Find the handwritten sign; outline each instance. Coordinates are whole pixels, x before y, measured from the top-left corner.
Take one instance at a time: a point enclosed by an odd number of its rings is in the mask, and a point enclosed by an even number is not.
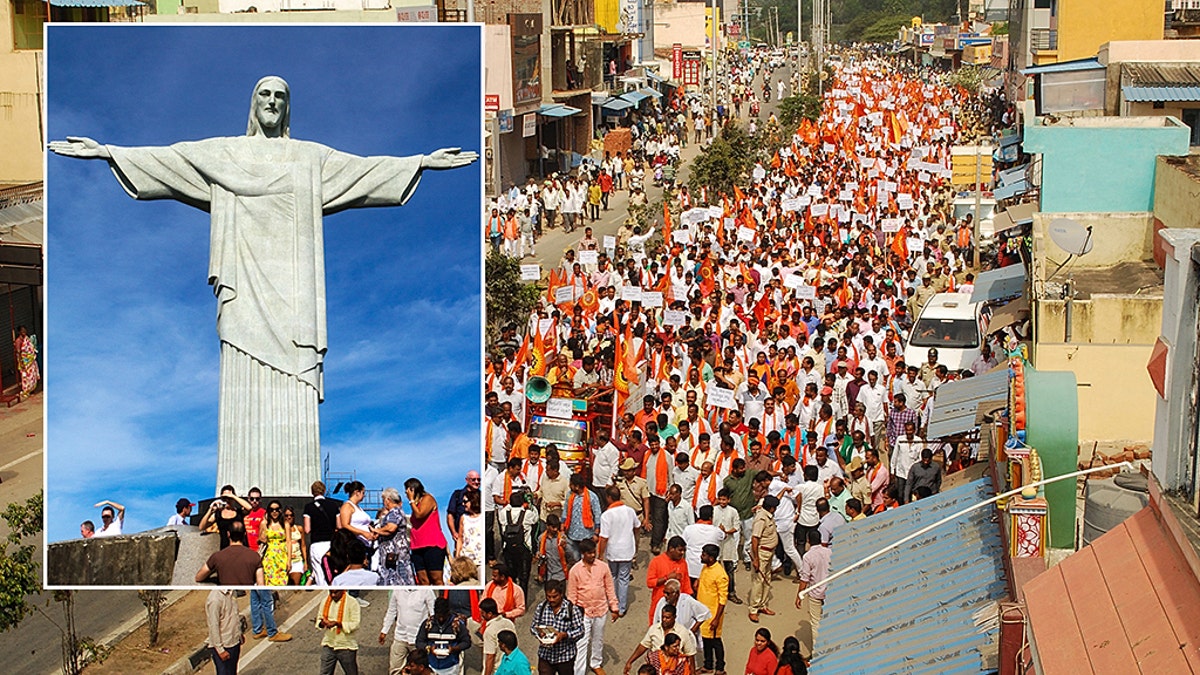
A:
[[[739,241],[752,241],[756,235],[756,230],[743,226],[738,228],[737,232]]]
[[[644,307],[650,308],[661,307],[663,304],[663,293],[656,291],[643,291],[641,293],[641,302]]]
[[[885,233],[893,233],[898,232],[901,226],[901,219],[897,218],[885,218],[880,221],[881,230]]]
[[[687,298],[688,294],[688,288],[683,285],[676,285],[672,284],[672,293],[673,297],[677,300],[683,300]]]
[[[796,288],[796,298],[803,300],[811,300],[816,298],[816,287],[809,285],[804,285]]]
[[[766,176],[766,172],[764,168],[760,165],[756,165],[752,171],[752,177],[755,181],[759,181],[763,180]]]
[[[605,235],[603,238],[603,248],[612,250],[616,248],[616,237],[611,235]]]
[[[830,205],[822,203],[819,204],[815,203],[810,206],[811,217],[822,217],[828,214]]]
[[[574,301],[574,288],[571,286],[565,286],[555,289],[555,301],[557,304],[568,303]]]
[[[706,395],[707,404],[711,406],[727,409],[731,409],[736,407],[733,390],[715,386],[708,388]]]
[[[536,264],[524,264],[520,266],[520,279],[523,281],[539,281],[541,276],[540,265],[535,263]]]
[[[579,251],[579,263],[586,265],[593,265],[598,264],[598,251],[591,250]]]
[[[793,198],[789,199],[781,200],[781,207],[783,211],[788,212],[799,211],[802,207],[801,200],[798,198]]]
[[[686,229],[681,229],[672,230],[672,240],[678,243],[687,244],[690,242],[690,232]]]
[[[897,208],[901,210],[911,210],[913,207],[913,199],[911,194],[905,193],[897,193],[896,198],[897,204]]]
[[[546,404],[546,416],[564,419],[573,419],[573,403],[572,399],[562,398],[550,398]]]
[[[642,299],[642,288],[635,286],[623,286],[621,294],[621,299],[628,302],[640,302]]]
[[[686,321],[687,313],[681,310],[665,310],[663,313],[663,324],[666,326],[671,326],[678,327],[686,325]]]
[[[784,287],[792,289],[797,289],[803,286],[805,282],[803,276],[796,274],[790,274],[784,277],[783,282]]]

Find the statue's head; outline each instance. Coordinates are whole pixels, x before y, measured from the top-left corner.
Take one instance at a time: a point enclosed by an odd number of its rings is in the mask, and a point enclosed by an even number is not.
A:
[[[290,137],[290,92],[287,82],[278,76],[265,76],[255,86],[252,95],[247,132],[247,136],[262,135],[270,137]]]

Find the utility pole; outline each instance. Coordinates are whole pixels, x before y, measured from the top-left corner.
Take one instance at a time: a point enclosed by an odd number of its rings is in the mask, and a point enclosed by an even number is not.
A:
[[[711,57],[712,79],[711,104],[711,112],[714,130],[717,128],[717,102],[718,82],[717,77],[718,53],[717,42],[719,30],[718,27],[718,18],[717,0],[712,0],[711,8],[710,33],[710,45],[712,52]]]

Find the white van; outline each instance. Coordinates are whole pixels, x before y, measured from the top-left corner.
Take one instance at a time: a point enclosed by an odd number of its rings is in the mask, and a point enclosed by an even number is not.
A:
[[[909,339],[903,354],[905,364],[919,366],[927,362],[930,347],[938,350],[938,363],[946,366],[951,371],[969,369],[981,352],[982,341],[987,334],[987,320],[982,311],[983,303],[970,303],[970,294],[960,293],[938,293],[931,297],[921,310],[910,331]]]

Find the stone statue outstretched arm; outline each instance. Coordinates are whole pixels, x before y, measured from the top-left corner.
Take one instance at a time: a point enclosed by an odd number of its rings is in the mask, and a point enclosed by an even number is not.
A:
[[[442,170],[458,168],[474,163],[478,158],[478,153],[471,151],[464,152],[458,147],[440,149],[422,157],[420,167],[424,169]]]
[[[107,147],[90,138],[68,136],[66,141],[51,141],[48,146],[49,150],[59,155],[83,159],[102,159],[107,160],[111,159],[111,155]]]

